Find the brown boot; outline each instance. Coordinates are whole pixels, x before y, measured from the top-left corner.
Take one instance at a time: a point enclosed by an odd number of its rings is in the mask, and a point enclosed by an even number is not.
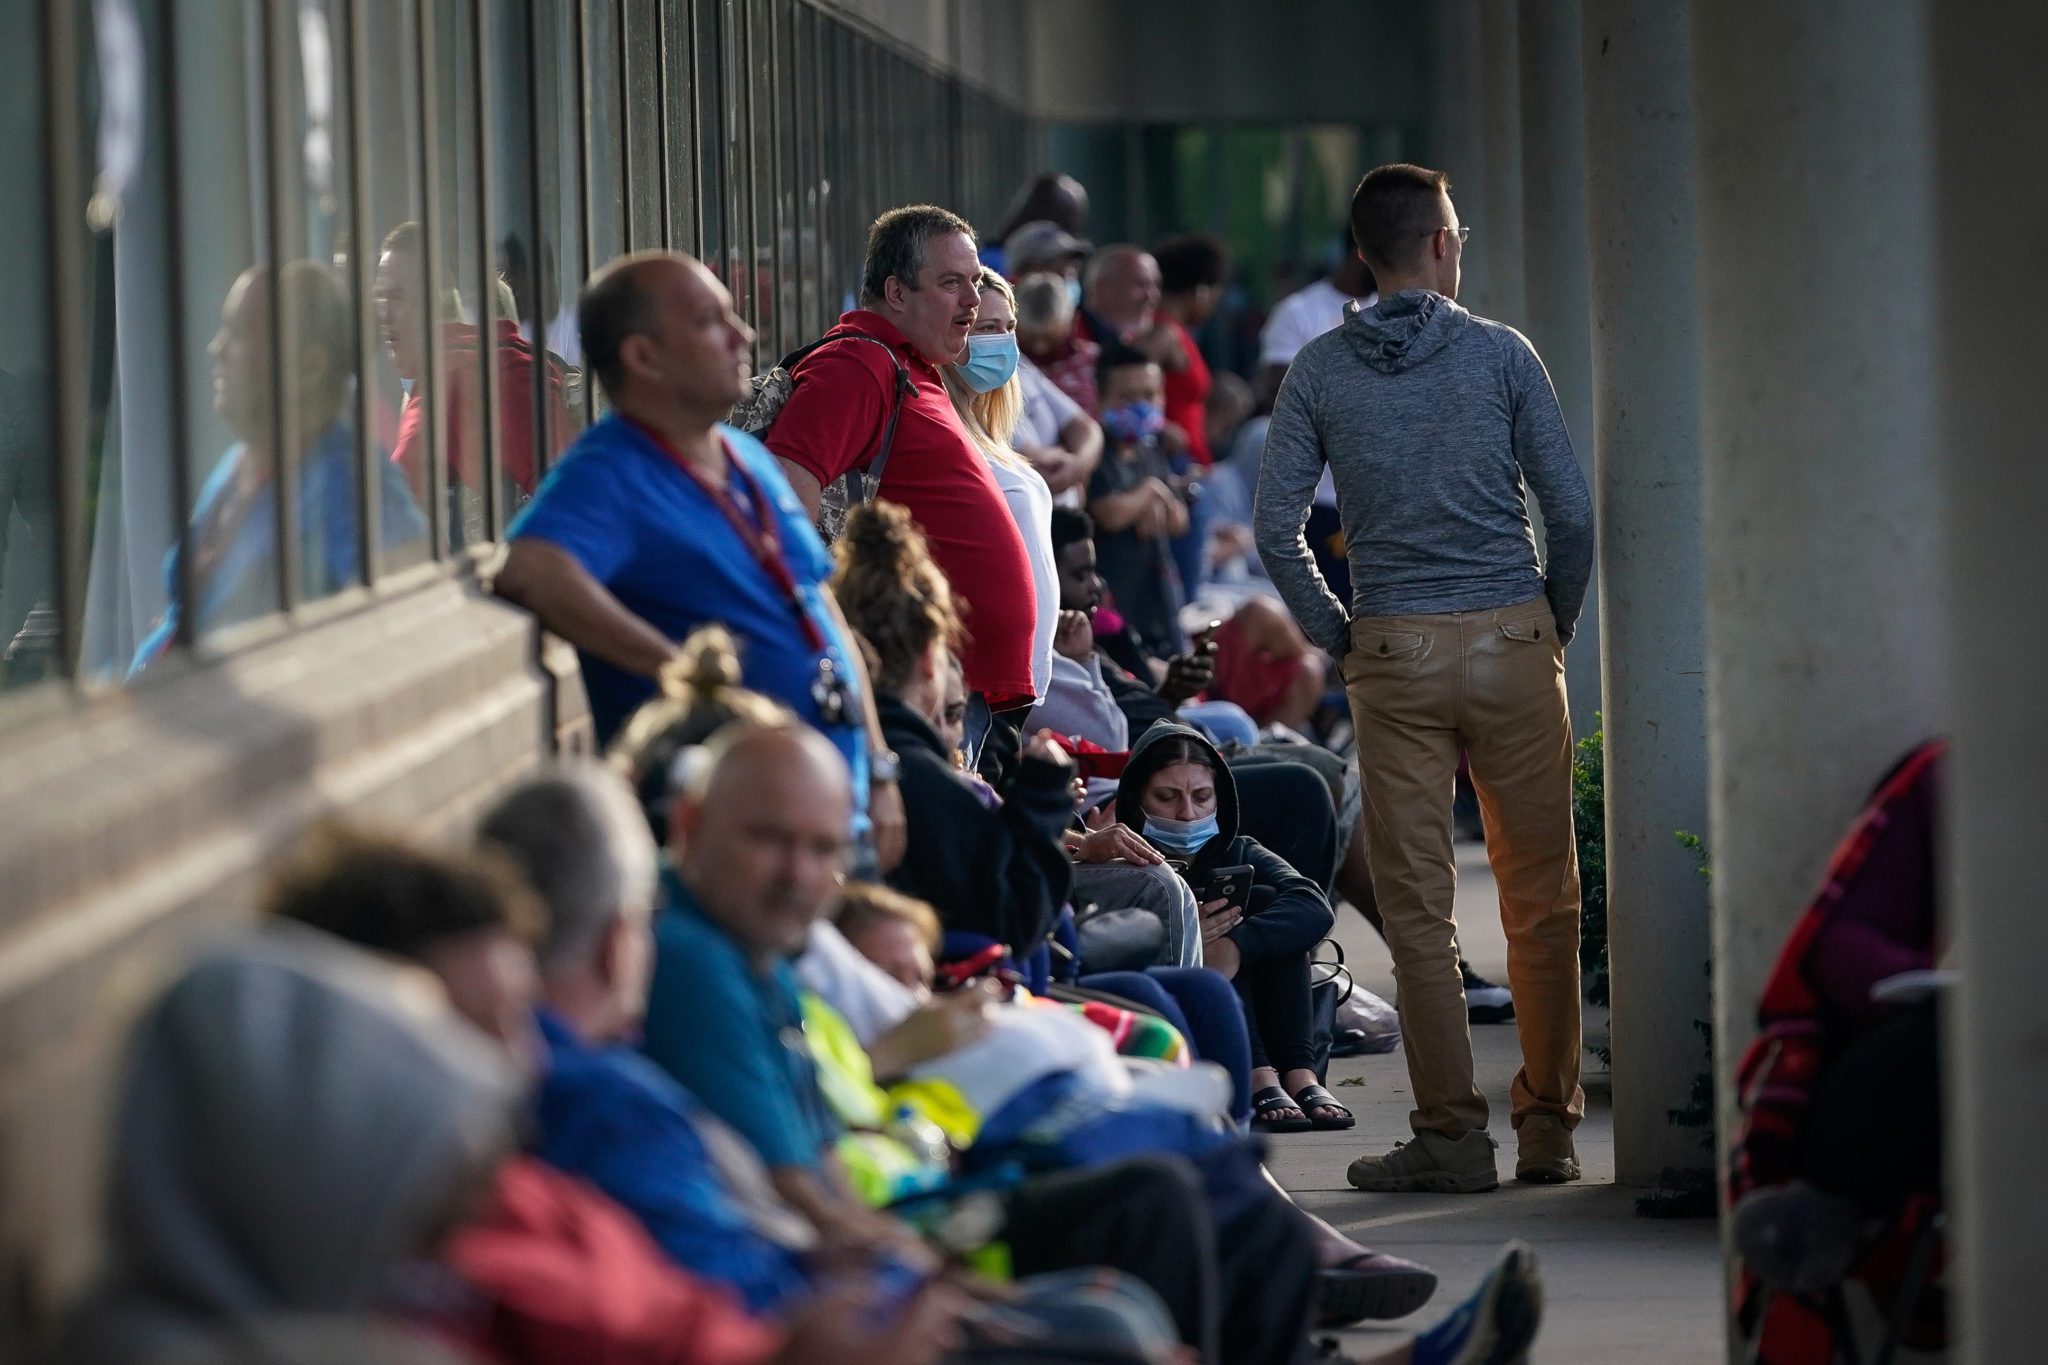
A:
[[[1554,1184],[1579,1180],[1582,1172],[1575,1153],[1572,1135],[1561,1117],[1546,1112],[1524,1116],[1518,1128],[1519,1148],[1516,1176],[1517,1180],[1530,1183]]]

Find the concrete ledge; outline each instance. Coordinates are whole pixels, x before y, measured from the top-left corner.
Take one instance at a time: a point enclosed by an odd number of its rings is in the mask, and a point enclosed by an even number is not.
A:
[[[340,813],[437,837],[457,833],[491,794],[560,746],[587,747],[587,714],[570,655],[538,647],[530,619],[482,595],[472,581],[446,578],[216,662],[193,666],[128,693],[86,699],[7,734],[0,772],[0,1359],[24,1323],[77,1285],[94,1263],[106,1087],[122,1030],[153,984],[206,932],[247,918],[261,867],[316,819]]]

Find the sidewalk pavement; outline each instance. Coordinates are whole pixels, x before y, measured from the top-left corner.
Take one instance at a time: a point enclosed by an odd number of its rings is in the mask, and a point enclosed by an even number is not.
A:
[[[1508,1088],[1519,1061],[1513,1025],[1475,1026],[1474,1049],[1479,1080],[1488,1095],[1504,1181],[1501,1191],[1473,1196],[1367,1194],[1350,1188],[1344,1174],[1350,1159],[1408,1137],[1409,1087],[1401,1054],[1338,1060],[1332,1065],[1331,1087],[1359,1121],[1350,1131],[1279,1136],[1270,1141],[1269,1166],[1296,1200],[1368,1246],[1428,1263],[1443,1276],[1436,1298],[1410,1319],[1346,1333],[1348,1348],[1361,1352],[1394,1345],[1470,1292],[1501,1242],[1518,1236],[1536,1247],[1545,1281],[1544,1330],[1530,1359],[1537,1365],[1717,1365],[1725,1359],[1721,1323],[1722,1283],[1717,1229],[1711,1220],[1658,1221],[1634,1215],[1635,1191],[1614,1186],[1609,1077],[1587,1056],[1588,1113],[1575,1138],[1585,1179],[1559,1187],[1522,1186],[1513,1181],[1514,1145],[1508,1122]],[[1460,844],[1458,916],[1465,952],[1479,974],[1505,984],[1505,948],[1483,847]],[[1394,984],[1384,945],[1356,912],[1342,908],[1336,932],[1361,984],[1391,1001]],[[1364,1085],[1339,1084],[1356,1076]]]

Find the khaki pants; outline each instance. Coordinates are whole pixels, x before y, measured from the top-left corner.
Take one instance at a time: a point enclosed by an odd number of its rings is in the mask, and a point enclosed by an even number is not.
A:
[[[1411,1127],[1456,1137],[1487,1125],[1488,1103],[1474,1082],[1468,1018],[1455,944],[1452,801],[1461,748],[1468,755],[1498,887],[1523,1064],[1512,1086],[1513,1125],[1531,1113],[1553,1113],[1573,1128],[1583,1114],[1580,1066],[1579,883],[1572,812],[1571,737],[1561,648],[1546,598],[1515,606],[1467,613],[1354,619],[1343,671],[1357,735],[1370,870],[1396,971],[1404,1044],[1415,1102]]]

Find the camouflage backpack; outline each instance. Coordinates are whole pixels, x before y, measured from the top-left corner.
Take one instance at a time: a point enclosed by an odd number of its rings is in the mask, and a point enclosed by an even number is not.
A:
[[[763,436],[777,419],[799,381],[795,371],[810,354],[824,346],[843,340],[859,339],[885,348],[896,374],[890,408],[873,455],[863,465],[857,465],[822,490],[818,529],[828,544],[837,539],[847,511],[854,502],[871,503],[878,492],[891,450],[902,406],[916,388],[905,365],[888,343],[867,333],[845,331],[806,345],[784,357],[773,369],[752,379],[750,392],[735,405],[731,418],[733,426],[758,437]]]

